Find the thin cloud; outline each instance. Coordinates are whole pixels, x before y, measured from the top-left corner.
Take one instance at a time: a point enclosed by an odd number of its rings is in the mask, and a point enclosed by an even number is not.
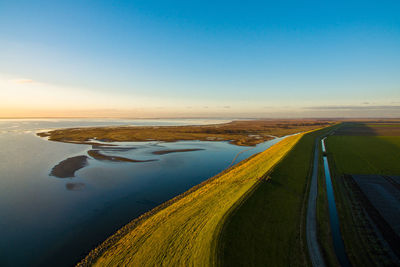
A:
[[[12,83],[15,84],[30,84],[35,83],[35,81],[31,79],[14,79],[9,81]]]
[[[341,110],[345,111],[358,110],[400,110],[400,105],[387,105],[363,106],[349,105],[347,106],[320,106],[304,107],[304,109],[313,110]]]

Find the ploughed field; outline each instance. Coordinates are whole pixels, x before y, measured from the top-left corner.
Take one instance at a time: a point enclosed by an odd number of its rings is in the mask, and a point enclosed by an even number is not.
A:
[[[327,138],[327,145],[328,157],[333,169],[335,191],[339,213],[341,229],[347,253],[353,265],[378,266],[385,265],[400,264],[400,236],[399,232],[400,226],[400,186],[399,182],[400,168],[400,123],[376,122],[365,122],[363,123],[345,123],[334,135]]]
[[[352,175],[352,177],[355,181],[360,189],[367,198],[372,205],[389,225],[393,229],[393,233],[399,237],[400,237],[400,181],[399,176],[391,176],[369,175]]]
[[[46,137],[53,141],[69,142],[74,143],[97,144],[96,140],[109,142],[140,141],[151,141],[155,140],[160,141],[171,142],[185,140],[218,141],[228,141],[235,145],[248,146],[253,146],[271,139],[300,132],[304,132],[330,125],[333,121],[325,120],[251,120],[233,121],[229,123],[197,126],[134,126],[100,127],[92,127],[61,129],[38,133],[39,136]]]

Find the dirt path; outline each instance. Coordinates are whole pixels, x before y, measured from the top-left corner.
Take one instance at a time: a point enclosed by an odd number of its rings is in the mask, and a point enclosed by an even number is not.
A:
[[[308,203],[306,223],[306,230],[307,242],[309,253],[310,258],[313,266],[326,266],[319,245],[317,235],[317,226],[316,209],[318,188],[317,181],[318,176],[319,158],[319,146],[320,138],[318,137],[315,141],[315,146],[313,168],[309,196]]]
[[[230,164],[227,168],[229,168],[233,166],[236,160],[239,156],[240,155],[243,153],[255,148],[256,147],[253,147],[246,149],[239,152],[238,152]]]

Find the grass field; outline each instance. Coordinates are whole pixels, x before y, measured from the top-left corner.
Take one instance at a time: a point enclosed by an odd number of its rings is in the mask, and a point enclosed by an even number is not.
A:
[[[353,266],[379,266],[391,264],[386,251],[379,242],[373,226],[367,214],[363,205],[360,201],[360,197],[354,187],[352,179],[348,179],[346,175],[351,174],[367,174],[400,175],[400,164],[397,163],[400,156],[400,142],[399,129],[400,124],[374,123],[363,124],[348,124],[336,133],[339,135],[330,136],[326,141],[329,161],[331,166],[332,180],[335,193],[335,198],[339,216],[341,230],[348,256]]]
[[[225,266],[304,266],[309,265],[305,234],[305,223],[306,199],[313,155],[315,138],[327,129],[306,134],[288,154],[272,171],[269,175],[269,179],[259,183],[252,194],[236,209],[229,215],[221,235],[219,245],[220,265]]]
[[[399,162],[400,156],[400,136],[332,136],[327,139],[327,145],[331,153],[337,168],[338,174],[369,174],[398,175],[400,174],[400,166]]]
[[[107,240],[100,246],[91,252],[87,258],[80,263],[83,265],[111,266],[122,265],[143,266],[208,266],[216,263],[215,252],[218,236],[228,210],[239,201],[259,182],[265,180],[265,176],[293,147],[303,135],[299,134],[287,138],[263,152],[254,156],[246,161],[235,166],[220,175],[208,180],[191,190],[146,214],[129,224]],[[304,188],[281,187],[282,189],[303,196]],[[283,183],[286,181],[278,181],[277,183]]]
[[[400,122],[393,122],[391,123],[345,123],[334,135],[357,136],[400,136]]]

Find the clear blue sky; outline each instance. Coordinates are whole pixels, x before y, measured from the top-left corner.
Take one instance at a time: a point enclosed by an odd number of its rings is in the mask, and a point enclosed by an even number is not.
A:
[[[327,115],[370,116],[377,114],[384,116],[400,116],[400,1],[159,1],[36,1],[0,0],[0,91],[3,116],[46,113],[57,110],[58,114],[75,115],[85,111],[90,115],[141,116],[308,116]]]

